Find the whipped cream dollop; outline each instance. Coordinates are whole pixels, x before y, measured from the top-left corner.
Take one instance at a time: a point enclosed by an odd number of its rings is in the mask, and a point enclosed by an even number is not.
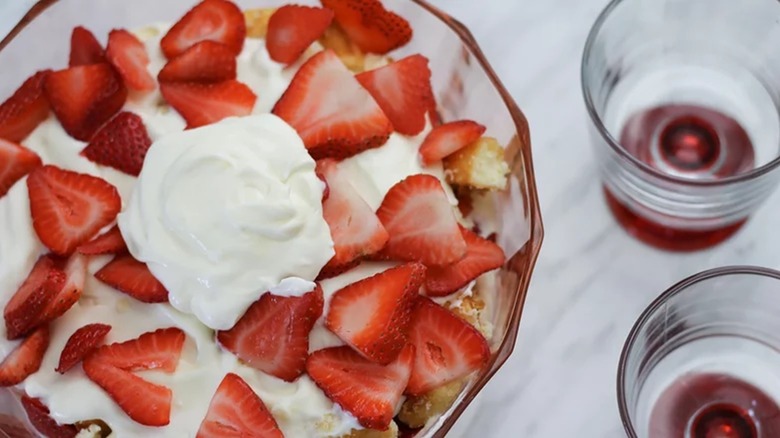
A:
[[[314,280],[321,269],[334,254],[329,228],[322,215],[322,198],[325,185],[315,174],[315,164],[297,133],[285,122],[271,113],[226,119],[205,127],[168,134],[154,142],[148,152],[134,191],[118,220],[119,227],[133,256],[147,264],[150,270],[168,290],[170,303],[179,310],[194,315],[207,326],[214,329],[229,329],[261,294],[268,292],[284,296],[299,296],[314,289]]]

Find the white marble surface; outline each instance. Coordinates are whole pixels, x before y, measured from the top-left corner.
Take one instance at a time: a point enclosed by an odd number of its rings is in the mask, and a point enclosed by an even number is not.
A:
[[[624,436],[616,406],[615,375],[618,357],[624,338],[641,310],[659,293],[678,280],[704,269],[731,264],[754,264],[780,268],[780,238],[767,234],[780,212],[780,193],[776,194],[736,237],[715,249],[686,255],[664,253],[649,248],[629,238],[613,221],[604,205],[587,136],[587,121],[579,84],[579,62],[589,27],[607,0],[434,0],[432,2],[461,20],[471,29],[492,64],[529,119],[546,236],[526,304],[515,353],[483,391],[468,416],[472,421],[458,425],[455,435],[470,437],[521,437],[525,438],[608,437]],[[30,4],[32,0],[0,0],[0,35],[5,33],[23,4]]]

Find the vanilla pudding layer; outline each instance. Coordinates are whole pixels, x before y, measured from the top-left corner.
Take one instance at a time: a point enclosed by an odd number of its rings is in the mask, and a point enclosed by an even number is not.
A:
[[[144,304],[99,282],[92,275],[110,260],[110,256],[92,257],[82,299],[52,325],[51,341],[40,369],[17,387],[33,397],[40,397],[58,423],[71,423],[100,418],[112,427],[114,437],[180,437],[195,436],[213,394],[226,373],[232,372],[241,376],[266,403],[286,437],[325,437],[340,436],[360,427],[355,418],[330,401],[306,375],[288,383],[241,364],[234,355],[221,349],[214,340],[213,327],[230,325],[262,291],[257,290],[247,295],[240,305],[203,305],[197,313],[190,297],[190,305]],[[163,427],[145,427],[130,419],[103,390],[89,380],[79,366],[62,376],[54,371],[65,343],[75,330],[87,324],[101,322],[113,326],[106,343],[128,340],[161,327],[180,327],[188,336],[177,370],[171,374],[154,371],[138,372],[141,377],[173,389],[173,401],[170,425]],[[412,138],[393,134],[385,145],[359,154],[341,163],[354,186],[372,208],[377,208],[391,186],[412,174],[429,173],[440,179],[454,205],[455,199],[444,179],[441,164],[422,168],[418,156],[418,148],[429,128]],[[0,201],[0,306],[4,306],[27,276],[38,257],[47,252],[33,231],[26,184],[22,179]],[[54,117],[50,116],[22,144],[39,154],[44,163],[101,177],[115,185],[123,198],[123,218],[136,194],[152,193],[154,187],[139,187],[136,178],[94,163],[79,155],[85,144],[68,136]],[[294,295],[300,292],[330,257],[332,250],[318,227],[322,186],[314,177],[313,166],[303,165],[299,180],[313,192],[299,198],[309,203],[295,206],[312,215],[311,234],[320,241],[311,248],[289,245],[290,261],[310,250],[316,252],[308,255],[312,266],[300,267],[281,266],[276,259],[268,259],[267,279],[297,278],[300,282],[268,286],[278,293]],[[253,114],[267,114],[291,81],[300,63],[287,68],[269,59],[264,40],[248,39],[238,59],[238,79],[251,87],[258,97]],[[131,95],[124,109],[138,114],[143,120],[156,147],[165,144],[164,135],[182,131],[186,124],[176,111],[165,105],[158,90],[145,96]],[[325,314],[332,294],[341,287],[392,267],[393,263],[364,263],[357,268],[337,277],[321,282],[325,297]],[[145,42],[151,61],[149,69],[154,76],[165,63],[158,41],[168,28],[162,24],[137,33]],[[325,328],[321,317],[311,332],[310,351],[343,343]],[[175,254],[181,266],[196,266],[204,260],[203,252],[182,245]],[[145,242],[131,237],[128,242],[135,256],[143,259],[145,252],[154,249],[152,240]],[[0,357],[6,357],[19,343],[6,340],[4,324],[0,324]],[[209,206],[186,202],[178,215],[200,215],[209,212]],[[234,257],[223,259],[230,269],[243,270],[242,262]],[[218,238],[210,246],[215,253],[227,254],[236,248],[220,247]],[[167,281],[160,268],[150,262],[150,268],[169,288],[173,281]],[[227,300],[235,300],[234,292],[224,289],[217,291]],[[242,123],[240,119],[228,119],[211,127],[219,129],[220,124]],[[256,248],[252,254],[266,257],[279,257]],[[260,116],[274,120],[269,125],[284,123],[272,116]],[[191,131],[195,143],[206,142]],[[235,239],[226,236],[225,244],[235,243]],[[271,131],[286,131],[280,125]],[[165,187],[178,182],[165,181]],[[143,174],[153,171],[145,167]]]

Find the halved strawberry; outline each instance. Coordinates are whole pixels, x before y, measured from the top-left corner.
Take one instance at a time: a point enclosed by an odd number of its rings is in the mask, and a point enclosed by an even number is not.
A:
[[[475,122],[468,120],[461,120],[444,124],[433,129],[428,135],[420,147],[420,154],[425,165],[429,165],[441,160],[447,156],[469,145],[479,139],[485,131],[485,127]]]
[[[325,179],[328,189],[328,198],[323,201],[323,216],[329,226],[334,245],[335,254],[325,267],[329,270],[337,271],[338,267],[348,265],[361,257],[375,253],[382,249],[389,238],[388,234],[374,212],[350,183],[349,178],[340,171],[338,162],[331,159],[325,159],[317,162],[317,170]]]
[[[137,115],[126,110],[118,114],[100,129],[81,152],[83,156],[96,163],[111,167],[136,177],[140,174],[146,154],[152,142],[141,118]]]
[[[156,85],[154,80],[147,68],[150,61],[144,44],[136,37],[131,33],[123,29],[115,29],[110,32],[106,52],[106,56],[122,77],[126,86],[134,90],[145,91],[151,91],[155,89]]]
[[[344,341],[370,360],[378,363],[385,364],[394,361],[407,342],[410,318],[419,289],[424,280],[426,267],[417,263],[408,263],[385,271],[346,286],[336,292],[331,299],[325,323],[327,327]]]
[[[25,81],[9,98],[0,105],[0,138],[13,142],[21,142],[49,115],[49,104],[44,93],[43,84],[51,70],[44,70],[36,73]]]
[[[125,102],[127,95],[127,90],[113,68],[107,62],[102,64],[82,65],[53,72],[47,75],[44,84],[45,93],[52,109],[66,132],[73,137],[82,141],[89,141],[96,131],[115,114],[119,111]]]
[[[21,398],[21,404],[26,413],[29,420],[35,429],[47,438],[74,438],[78,432],[74,425],[57,423],[50,415],[49,409],[37,398],[32,398],[24,394]],[[20,438],[29,436],[29,434],[24,435],[8,435],[12,438]]]
[[[288,88],[276,104],[272,112],[286,121],[298,132],[310,154],[316,159],[329,157],[339,159],[346,158],[368,149],[378,147],[386,142],[392,130],[391,123],[371,96],[360,84],[332,50],[328,49],[317,54],[310,59],[299,69]]]
[[[490,353],[489,347],[483,335],[471,325],[440,305],[427,298],[420,296],[417,300],[410,329],[410,341],[416,348],[414,365],[406,392],[412,395],[422,395],[440,386],[461,378],[482,368],[487,363]]]
[[[301,375],[304,370],[309,347],[309,334],[314,324],[323,312],[323,292],[318,284],[314,291],[307,293],[300,297],[282,297],[266,293],[250,307],[234,327],[227,331],[218,331],[217,338],[222,346],[233,353],[249,366],[287,381],[292,381]]]
[[[170,423],[170,416],[172,396],[172,391],[165,386],[154,384],[135,375],[128,371],[122,370],[104,362],[91,355],[84,359],[82,366],[87,377],[104,390],[131,419],[143,425],[150,426],[164,426]]]
[[[0,364],[0,386],[12,386],[20,383],[25,380],[28,376],[38,371],[49,343],[49,328],[45,325],[38,328],[34,331],[15,348]]]
[[[206,415],[197,433],[196,438],[252,437],[262,438],[284,438],[275,420],[263,402],[242,378],[235,374],[229,372],[223,379],[212,398]]]
[[[381,430],[387,430],[410,376],[415,354],[413,346],[407,345],[398,356],[396,360],[387,365],[382,365],[369,361],[347,346],[323,349],[312,353],[306,365],[309,376],[323,391],[333,401],[356,417],[359,423],[366,428]]]
[[[16,182],[36,168],[42,165],[40,157],[34,152],[20,145],[4,140],[0,137],[0,198],[4,196]]]
[[[503,250],[495,243],[481,237],[466,228],[461,227],[461,231],[467,246],[466,256],[461,260],[451,265],[444,267],[433,267],[427,270],[425,281],[427,295],[434,297],[446,296],[455,292],[482,274],[502,266],[506,260]]]
[[[431,72],[428,66],[428,59],[418,53],[383,67],[358,74],[356,78],[371,94],[392,123],[395,130],[403,135],[417,135],[426,127],[426,115],[434,102],[433,93],[431,87]]]
[[[57,373],[64,374],[74,366],[80,362],[93,351],[98,348],[103,341],[105,337],[111,329],[111,325],[95,323],[96,324],[88,324],[78,329],[71,335],[61,353],[58,365],[56,369]]]
[[[216,83],[182,83],[166,82],[159,85],[165,100],[187,121],[187,128],[193,128],[214,123],[231,116],[242,116],[250,114],[254,106],[257,97],[251,89],[243,83],[233,80],[229,80]],[[209,2],[222,0],[205,0]]]
[[[41,256],[26,279],[4,307],[4,316],[7,339],[14,339],[20,338],[38,326],[43,311],[51,300],[63,287],[68,279],[65,273],[50,256]]]
[[[71,36],[71,44],[69,62],[70,67],[85,65],[96,64],[106,62],[105,54],[102,46],[91,31],[82,26],[78,26],[73,29]]]
[[[204,0],[186,13],[168,32],[161,40],[161,48],[168,59],[174,58],[196,43],[206,40],[214,41],[224,44],[236,55],[241,53],[246,35],[246,27],[244,17],[241,11],[234,3],[224,0]]]
[[[100,235],[94,239],[78,247],[77,251],[82,254],[87,255],[118,254],[125,254],[128,250],[125,242],[117,225],[115,225],[108,231]]]
[[[373,53],[384,54],[407,43],[412,37],[412,28],[406,19],[385,9],[380,0],[321,0],[321,4],[335,12],[335,19],[352,41],[364,51]]]
[[[168,302],[168,293],[164,286],[157,280],[149,270],[146,264],[135,259],[129,254],[119,255],[95,273],[95,277],[102,282],[118,290],[127,294],[140,301],[148,303]]]
[[[170,373],[176,370],[186,338],[185,333],[179,328],[171,327],[144,333],[137,338],[126,341],[103,346],[98,348],[91,356],[103,363],[127,371],[133,371],[155,369]]]
[[[169,61],[158,74],[158,81],[163,82],[199,82],[208,83],[236,79],[237,75],[236,64],[236,55],[225,45],[217,42],[206,40],[195,44],[179,55]]]
[[[73,252],[78,246],[92,238],[100,229],[113,222],[121,207],[121,200],[116,188],[101,178],[60,169],[54,166],[47,165],[36,169],[26,179],[29,195],[33,226],[42,243],[58,255],[67,255]]]
[[[296,5],[287,5],[280,7],[269,19],[266,40],[266,47],[271,58],[279,63],[290,64],[295,62],[313,42],[321,37],[333,19],[333,11],[321,8]]]
[[[334,265],[326,264],[321,270],[318,274],[316,281],[319,281],[337,276],[346,272],[360,265],[361,260],[357,259],[349,263],[342,265]]]
[[[428,266],[445,266],[461,260],[466,254],[466,243],[462,236],[451,205],[448,200],[440,181],[431,175],[417,174],[408,177],[395,185],[389,190],[376,214],[391,237],[380,254],[391,259],[406,261],[418,261]]]
[[[66,276],[66,281],[63,287],[58,290],[51,298],[40,314],[40,324],[47,323],[54,320],[62,315],[66,312],[80,299],[84,286],[86,278],[86,259],[82,254],[75,253],[65,260],[58,260],[57,263],[63,270]]]

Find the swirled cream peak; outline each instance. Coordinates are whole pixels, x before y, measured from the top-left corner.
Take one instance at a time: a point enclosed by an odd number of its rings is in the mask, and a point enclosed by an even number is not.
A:
[[[204,127],[166,135],[155,141],[149,150],[135,190],[118,220],[121,231],[133,256],[148,264],[150,270],[167,288],[171,304],[181,311],[193,314],[206,325],[215,329],[229,329],[253,302],[267,291],[286,296],[301,295],[313,289],[315,276],[334,253],[328,225],[322,217],[321,202],[324,186],[315,173],[315,164],[295,131],[282,120],[270,113],[229,119]]]

